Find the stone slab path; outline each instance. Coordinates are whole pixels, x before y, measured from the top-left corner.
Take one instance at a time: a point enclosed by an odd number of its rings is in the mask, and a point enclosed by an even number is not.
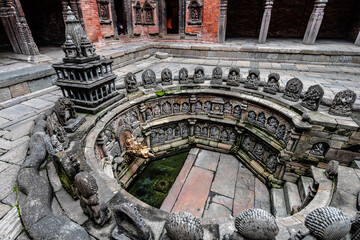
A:
[[[246,209],[255,207],[264,209],[270,212],[270,203],[269,192],[266,186],[259,180],[248,170],[232,155],[194,148],[191,151],[181,171],[163,204],[160,209],[171,212],[177,212],[184,211],[189,212],[199,217],[216,218],[234,216]]]

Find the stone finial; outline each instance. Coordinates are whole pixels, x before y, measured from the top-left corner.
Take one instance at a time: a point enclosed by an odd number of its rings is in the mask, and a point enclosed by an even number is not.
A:
[[[264,240],[275,239],[275,238],[279,231],[275,218],[271,214],[264,210],[260,209],[247,209],[235,217],[235,226],[239,234],[243,236],[244,238],[252,240]]]
[[[74,180],[77,194],[80,200],[80,204],[85,214],[89,216],[90,219],[94,220],[96,224],[103,225],[110,218],[110,214],[107,205],[103,203],[100,204],[98,196],[98,186],[96,180],[93,176],[86,172],[81,172],[76,175]]]
[[[303,84],[299,79],[295,78],[294,78],[292,79],[291,79],[287,82],[284,93],[282,97],[290,101],[297,102],[300,98],[301,93],[303,88]]]
[[[347,235],[350,231],[351,225],[350,221],[346,214],[342,211],[338,209],[331,207],[323,207],[314,210],[306,217],[305,221],[305,225],[309,230],[311,234],[322,240],[337,240],[341,239]]]
[[[338,172],[338,170],[339,162],[335,160],[332,160],[327,164],[325,174],[328,178],[332,180],[333,179],[337,176]]]
[[[190,213],[184,212],[180,212],[178,213],[174,213],[166,220],[165,227],[167,236],[172,240],[203,240],[204,234],[204,232],[203,228],[200,223],[200,219],[194,216]]]
[[[112,237],[116,240],[128,239],[129,238],[133,240],[147,240],[151,239],[151,233],[149,228],[144,221],[140,215],[135,204],[131,203],[123,203],[120,205],[115,206],[112,210],[113,211],[117,227],[113,230]],[[122,235],[126,235],[125,239]]]
[[[349,90],[343,90],[335,95],[335,97],[329,110],[329,113],[333,115],[342,116],[350,116],[352,108],[357,96],[356,95],[353,91]]]
[[[313,85],[315,86],[310,86],[308,90],[305,93],[301,103],[302,106],[310,110],[315,111],[319,108],[320,103],[324,95],[324,91],[320,85]]]

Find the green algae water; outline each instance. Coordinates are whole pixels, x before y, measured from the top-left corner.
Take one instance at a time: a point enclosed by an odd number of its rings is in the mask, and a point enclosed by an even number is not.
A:
[[[128,192],[140,200],[156,208],[160,208],[162,203],[166,197],[181,169],[187,157],[188,152],[175,155],[157,160],[149,163],[149,164],[141,174],[135,179],[134,183],[128,190]]]

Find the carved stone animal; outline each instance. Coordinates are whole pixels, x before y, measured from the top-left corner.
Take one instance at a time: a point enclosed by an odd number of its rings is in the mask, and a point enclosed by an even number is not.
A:
[[[325,174],[329,179],[333,179],[337,176],[338,172],[338,170],[339,162],[335,160],[331,160],[327,165],[326,169]]]

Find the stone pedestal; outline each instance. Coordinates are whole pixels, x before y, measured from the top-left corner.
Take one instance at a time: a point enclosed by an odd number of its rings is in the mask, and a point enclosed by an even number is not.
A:
[[[271,18],[271,13],[273,2],[272,0],[267,0],[266,3],[264,12],[262,20],[261,29],[260,28],[259,42],[260,44],[264,44],[266,42],[269,26]]]
[[[324,14],[324,10],[328,1],[329,0],[316,0],[314,6],[314,8],[309,20],[305,34],[303,39],[303,43],[306,44],[314,44],[316,40],[319,30],[320,29]]]

